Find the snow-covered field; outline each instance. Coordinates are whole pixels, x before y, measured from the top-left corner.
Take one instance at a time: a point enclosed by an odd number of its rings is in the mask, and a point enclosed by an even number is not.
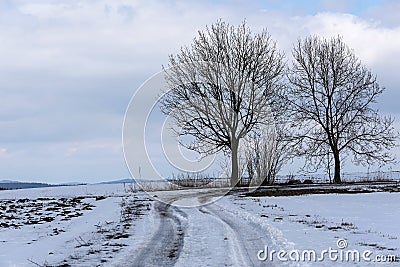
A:
[[[152,200],[153,195],[162,196],[173,204],[188,203],[200,203],[212,200],[215,195],[203,190],[181,190],[172,192],[132,193],[121,184],[107,185],[91,185],[0,191],[0,266],[189,266],[321,266],[344,265],[395,266],[400,263],[376,263],[377,256],[387,261],[391,255],[399,256],[400,240],[399,220],[400,193],[338,194],[310,195],[284,197],[245,197],[239,193],[223,197],[210,204],[187,208],[167,204]],[[303,251],[315,251],[317,261],[323,250],[338,250],[339,259],[330,260],[328,253],[324,254],[324,260],[320,262],[300,259]],[[372,262],[367,262],[362,258],[358,261],[347,261],[339,256],[351,250],[360,252],[371,251],[367,256]],[[277,251],[270,260],[271,249]],[[338,240],[343,247],[339,249],[337,245]]]
[[[319,258],[321,252],[330,248],[338,250],[337,241],[344,240],[346,247],[342,251],[357,250],[361,253],[367,250],[373,251],[370,256],[371,262],[366,262],[361,258],[357,265],[363,265],[377,266],[376,256],[381,257],[381,262],[385,256],[396,255],[398,261],[400,244],[400,230],[399,226],[400,214],[400,193],[370,193],[368,194],[337,194],[309,195],[285,197],[266,197],[247,199],[235,197],[231,199],[221,199],[220,205],[230,205],[230,209],[240,217],[257,221],[276,231],[272,235],[279,240],[288,253],[293,250],[297,251],[314,250]],[[346,260],[341,261],[339,253],[337,260],[330,260],[327,254],[323,262],[316,263],[300,260],[301,265],[307,265],[306,263],[317,266],[346,265]],[[243,210],[238,212],[235,207],[239,206]],[[397,263],[386,263],[390,266],[395,266]],[[290,261],[287,254],[284,258]],[[275,261],[279,261],[275,254]],[[378,266],[385,265],[380,262]],[[353,261],[348,263],[354,265]]]
[[[0,191],[0,266],[44,266],[48,265],[81,266],[94,266],[109,262],[114,259],[118,253],[135,244],[141,233],[135,231],[137,223],[142,220],[148,220],[151,216],[141,216],[150,212],[151,202],[145,193],[129,194],[125,192],[123,185],[87,185],[77,186],[29,189]]]

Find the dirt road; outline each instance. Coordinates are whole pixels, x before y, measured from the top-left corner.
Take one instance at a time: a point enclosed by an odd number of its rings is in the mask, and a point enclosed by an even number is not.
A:
[[[257,252],[267,244],[273,245],[272,241],[261,226],[254,222],[244,221],[217,203],[202,205],[215,195],[215,193],[192,193],[174,193],[167,197],[169,203],[155,202],[153,206],[158,224],[158,228],[154,229],[153,234],[149,239],[146,246],[138,252],[131,266],[255,266],[267,266],[265,262],[258,261]],[[196,202],[197,201],[200,205],[189,208],[174,206],[174,203]]]

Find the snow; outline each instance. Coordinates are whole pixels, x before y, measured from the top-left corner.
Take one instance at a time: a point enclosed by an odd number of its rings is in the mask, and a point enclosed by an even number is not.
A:
[[[98,209],[93,211],[89,211],[85,216],[79,217],[67,222],[58,222],[51,224],[43,224],[31,226],[26,226],[19,229],[15,229],[0,232],[0,241],[3,247],[0,257],[0,266],[7,266],[12,264],[16,266],[23,266],[28,264],[27,259],[40,263],[44,259],[48,262],[55,262],[62,261],[64,256],[70,254],[69,251],[73,251],[76,244],[75,238],[81,238],[89,241],[91,233],[96,231],[95,225],[100,222],[111,221],[118,216],[118,211],[119,199],[110,198],[100,201],[97,205]],[[52,233],[54,228],[63,229],[64,233],[57,235],[49,236],[49,233]]]
[[[122,221],[123,216],[121,204],[124,200],[127,206],[132,205],[135,210],[145,214],[147,208],[139,206],[150,202],[146,194],[142,193],[131,194],[123,193],[123,187],[114,185],[99,185],[90,187],[72,186],[64,187],[16,190],[0,192],[0,203],[5,203],[9,206],[14,205],[22,199],[22,204],[16,206],[16,210],[13,214],[16,219],[5,219],[0,217],[0,223],[5,222],[14,224],[19,227],[0,227],[0,266],[27,266],[51,264],[59,264],[66,262],[74,266],[89,266],[94,262],[110,263],[113,259],[115,254],[132,245],[136,237],[135,226],[131,227],[127,224],[141,224],[142,217],[134,214],[128,214],[126,221]],[[43,221],[43,218],[54,218],[51,222]],[[30,221],[39,221],[33,224],[27,224]],[[151,216],[144,216],[145,219]],[[25,216],[30,216],[29,220]]]
[[[302,250],[312,249],[317,251],[321,251],[330,247],[337,249],[336,242],[340,239],[346,239],[349,249],[356,249],[360,251],[372,250],[375,255],[399,255],[400,241],[400,230],[398,226],[400,205],[400,193],[371,193],[369,194],[346,194],[307,195],[292,197],[265,197],[248,199],[233,197],[221,199],[223,206],[229,209],[238,210],[235,206],[241,205],[245,211],[237,213],[244,219],[255,220],[271,228],[270,234],[279,240],[288,252],[293,249]],[[318,264],[329,266],[333,263],[326,261]],[[370,262],[371,267],[377,263]],[[387,264],[393,267],[393,262]],[[236,203],[233,207],[232,203]]]
[[[207,195],[207,190],[186,190],[153,192],[149,195],[142,192],[131,192],[122,184],[108,184],[106,185],[86,185],[0,191],[0,203],[3,209],[0,215],[0,266],[29,266],[67,263],[73,266],[125,266],[136,263],[135,259],[139,252],[152,246],[157,242],[156,232],[163,230],[162,223],[169,222],[173,230],[178,226],[184,237],[175,266],[241,266],[245,265],[266,266],[271,262],[258,261],[257,253],[267,247],[276,251],[311,250],[320,251],[331,248],[337,249],[337,239],[345,239],[349,249],[370,250],[376,255],[399,255],[400,241],[400,230],[398,226],[400,205],[400,193],[338,194],[308,195],[285,197],[245,197],[239,194],[225,196],[221,198],[213,192]],[[157,202],[151,199],[154,195],[178,205],[168,211],[168,217],[162,218],[154,207]],[[307,266],[331,266],[333,261],[313,262],[281,262],[275,259],[272,265]],[[374,262],[368,263],[340,262],[339,265],[361,265],[376,266]],[[395,263],[382,263],[378,266],[395,266]],[[170,232],[165,234],[164,238],[176,234]],[[208,205],[201,205],[205,201]]]
[[[229,242],[230,233],[227,233],[226,226],[205,216],[202,212],[195,208],[188,208],[183,211],[188,214],[191,222],[188,227],[187,236],[182,252],[176,266],[232,266],[234,262],[230,255],[234,254],[230,251]]]

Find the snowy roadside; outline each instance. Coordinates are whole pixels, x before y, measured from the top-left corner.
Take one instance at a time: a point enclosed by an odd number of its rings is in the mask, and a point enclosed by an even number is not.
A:
[[[142,225],[151,223],[151,216],[145,216],[151,211],[151,202],[147,195],[143,193],[130,194],[124,193],[114,185],[92,187],[90,192],[79,187],[60,187],[53,191],[48,189],[22,190],[13,190],[1,192],[0,197],[1,212],[0,221],[0,266],[45,266],[49,265],[66,266],[82,266],[106,264],[113,262],[116,256],[138,244],[137,239],[144,230],[139,227],[136,231],[136,224]],[[146,223],[140,221],[146,219]]]
[[[339,251],[337,260],[333,254],[332,261],[326,253],[323,261],[317,262],[305,260],[291,261],[288,254],[283,259],[296,265],[306,266],[310,265],[314,266],[349,265],[359,264],[373,266],[393,266],[397,263],[389,262],[378,262],[378,260],[384,261],[384,257],[395,255],[399,261],[400,237],[400,231],[398,224],[400,217],[400,193],[383,193],[355,194],[339,194],[307,195],[284,197],[249,197],[229,196],[218,201],[219,205],[234,213],[243,220],[254,221],[266,226],[265,228],[274,239],[286,246],[282,246],[287,253],[292,252],[295,259],[296,251],[300,252],[312,250],[316,252],[317,261],[322,251],[331,249]],[[362,254],[360,261],[352,261],[351,256],[349,261],[340,258],[340,250],[336,244],[340,239],[346,246],[343,251],[357,250],[361,253],[367,250],[371,251],[370,262],[363,261]],[[282,263],[275,254],[274,262]],[[381,257],[376,260],[376,256]],[[270,257],[266,261],[271,261]]]

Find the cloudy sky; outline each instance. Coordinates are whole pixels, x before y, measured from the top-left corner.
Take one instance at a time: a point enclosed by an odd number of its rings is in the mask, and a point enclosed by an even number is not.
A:
[[[160,0],[140,1],[118,0],[0,0],[0,179],[14,179],[24,181],[64,182],[73,181],[95,182],[130,177],[125,163],[121,138],[124,114],[132,95],[141,84],[165,65],[169,54],[177,52],[182,45],[189,44],[199,30],[220,18],[232,24],[237,24],[246,18],[254,32],[266,27],[281,48],[289,56],[292,43],[300,37],[315,34],[326,36],[342,35],[345,41],[368,67],[377,75],[381,85],[387,88],[385,94],[381,97],[379,107],[382,113],[395,116],[399,126],[400,70],[400,2],[395,0],[280,1],[276,0],[252,1],[184,1]]]

